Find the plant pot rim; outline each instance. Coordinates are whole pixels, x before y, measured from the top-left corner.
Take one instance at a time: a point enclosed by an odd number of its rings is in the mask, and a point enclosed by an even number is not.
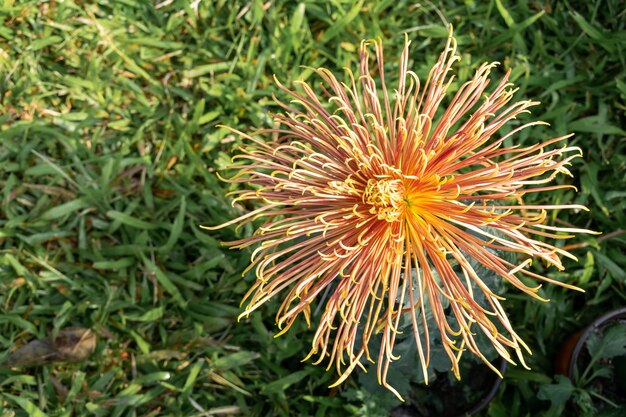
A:
[[[481,399],[480,401],[476,403],[469,409],[456,417],[464,417],[473,415],[485,409],[493,399],[496,395],[502,383],[504,375],[508,366],[507,360],[500,356],[492,361],[492,364],[496,365],[497,369],[503,377],[501,378],[497,376],[497,374],[493,373],[494,381],[490,388]],[[418,415],[412,414],[416,417]]]
[[[597,318],[583,330],[572,351],[569,362],[567,373],[568,377],[573,380],[574,376],[574,368],[581,351],[584,347],[589,335],[594,331],[602,327],[612,320],[621,317],[626,318],[626,307],[620,307],[609,312]]]
[[[506,370],[508,366],[507,360],[500,356],[497,360],[499,363],[498,370],[502,376],[501,378],[496,375],[495,381],[492,385],[490,389],[484,396],[480,402],[468,410],[463,416],[470,416],[475,414],[481,411],[486,408],[496,395],[502,383]]]

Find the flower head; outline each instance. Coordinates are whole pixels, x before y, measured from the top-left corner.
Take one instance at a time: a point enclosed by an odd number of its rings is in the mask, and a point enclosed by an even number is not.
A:
[[[226,244],[233,248],[255,247],[248,271],[254,270],[256,281],[244,299],[246,316],[275,296],[284,300],[277,313],[277,323],[284,334],[301,314],[310,325],[312,306],[322,309],[309,355],[337,368],[339,384],[366,359],[377,363],[378,381],[390,389],[386,379],[402,315],[410,318],[424,376],[429,362],[429,333],[438,331],[456,376],[461,352],[469,351],[486,361],[474,337],[483,332],[501,356],[513,363],[512,351],[523,365],[522,350],[529,350],[512,327],[501,304],[502,298],[486,286],[474,265],[481,265],[522,291],[536,298],[539,286],[529,287],[519,277],[575,288],[528,270],[532,258],[540,258],[562,270],[560,256],[574,256],[545,242],[545,238],[565,239],[582,230],[545,225],[548,210],[585,208],[577,205],[528,205],[523,202],[525,194],[565,188],[570,185],[546,185],[561,173],[570,174],[566,167],[581,149],[560,145],[568,135],[525,147],[503,145],[522,129],[543,122],[528,122],[500,135],[500,128],[537,103],[530,101],[511,102],[514,92],[506,74],[490,92],[486,92],[493,63],[480,66],[471,80],[463,84],[445,107],[441,106],[452,81],[451,68],[458,58],[455,39],[450,35],[445,48],[423,84],[409,68],[409,40],[405,44],[399,62],[398,84],[392,92],[386,84],[381,41],[373,44],[377,63],[370,68],[370,43],[361,43],[359,77],[348,71],[344,83],[323,67],[315,71],[323,83],[321,96],[303,81],[293,90],[275,82],[294,100],[289,104],[278,102],[285,112],[274,116],[276,127],[249,135],[238,131],[246,144],[233,159],[238,173],[228,181],[246,184],[249,189],[234,192],[234,200],[258,203],[256,209],[218,227],[264,220],[252,236]],[[378,351],[370,351],[368,343],[376,333],[380,339]],[[437,328],[428,328],[425,311],[431,310]],[[479,304],[474,298],[475,287],[484,294],[487,303]],[[514,252],[516,262],[499,255]]]

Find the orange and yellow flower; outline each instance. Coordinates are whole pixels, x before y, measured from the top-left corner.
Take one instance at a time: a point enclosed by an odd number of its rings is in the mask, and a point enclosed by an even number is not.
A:
[[[539,258],[562,270],[561,256],[573,258],[571,254],[545,242],[546,238],[564,239],[584,230],[546,225],[546,214],[549,210],[586,209],[578,205],[528,205],[523,202],[525,194],[551,191],[571,185],[548,185],[559,173],[570,174],[567,167],[572,159],[580,156],[580,149],[561,144],[570,136],[558,137],[529,147],[503,145],[523,129],[543,122],[528,122],[500,135],[501,128],[537,103],[532,101],[511,101],[515,92],[505,75],[490,92],[486,92],[493,63],[480,65],[472,80],[463,84],[446,106],[441,105],[454,78],[449,74],[458,57],[454,38],[450,35],[445,48],[423,84],[409,68],[409,40],[405,44],[399,62],[398,84],[392,92],[385,84],[382,44],[373,43],[377,63],[370,68],[370,43],[361,43],[359,77],[349,74],[343,83],[324,67],[315,71],[322,81],[322,95],[302,81],[293,90],[275,82],[293,99],[290,104],[278,102],[285,112],[273,116],[277,126],[251,135],[237,131],[245,143],[231,166],[239,172],[228,181],[246,185],[246,190],[234,191],[234,202],[251,201],[258,208],[218,227],[263,221],[252,236],[225,244],[236,249],[255,247],[247,271],[254,271],[257,280],[244,299],[245,317],[275,296],[284,299],[276,317],[282,335],[301,314],[310,325],[313,307],[322,309],[309,355],[336,367],[340,383],[365,360],[376,362],[379,382],[395,392],[386,381],[401,317],[410,317],[424,376],[429,363],[429,332],[438,332],[456,375],[461,354],[468,350],[489,364],[477,345],[475,335],[482,332],[504,359],[524,363],[523,350],[530,351],[512,327],[500,302],[504,299],[490,290],[472,265],[480,264],[518,289],[538,299],[538,285],[530,288],[520,278],[572,287],[529,270],[532,258]],[[377,352],[369,351],[368,342],[377,333],[381,341]],[[429,330],[425,313],[431,310],[437,327]],[[475,301],[475,287],[485,294],[486,306]],[[507,252],[515,253],[515,263],[500,255]]]

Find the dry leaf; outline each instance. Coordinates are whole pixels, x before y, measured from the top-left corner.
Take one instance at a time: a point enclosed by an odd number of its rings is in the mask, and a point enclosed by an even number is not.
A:
[[[7,365],[11,367],[22,367],[37,366],[55,362],[79,362],[88,358],[95,350],[97,338],[95,333],[91,329],[79,328],[68,328],[60,331],[56,338],[49,337],[44,339],[33,340],[19,349],[9,356]]]

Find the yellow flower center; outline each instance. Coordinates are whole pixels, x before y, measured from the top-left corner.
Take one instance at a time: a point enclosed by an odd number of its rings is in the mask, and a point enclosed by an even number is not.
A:
[[[379,220],[385,220],[389,222],[398,221],[403,214],[406,205],[405,196],[405,188],[402,180],[396,179],[369,179],[363,197],[363,202],[372,206],[369,213],[376,214]]]
[[[407,212],[411,214],[414,218],[431,219],[441,210],[440,206],[440,202],[447,197],[440,192],[440,188],[447,180],[434,176],[429,176],[418,181],[414,180],[406,183],[406,193],[405,200],[407,208]]]

